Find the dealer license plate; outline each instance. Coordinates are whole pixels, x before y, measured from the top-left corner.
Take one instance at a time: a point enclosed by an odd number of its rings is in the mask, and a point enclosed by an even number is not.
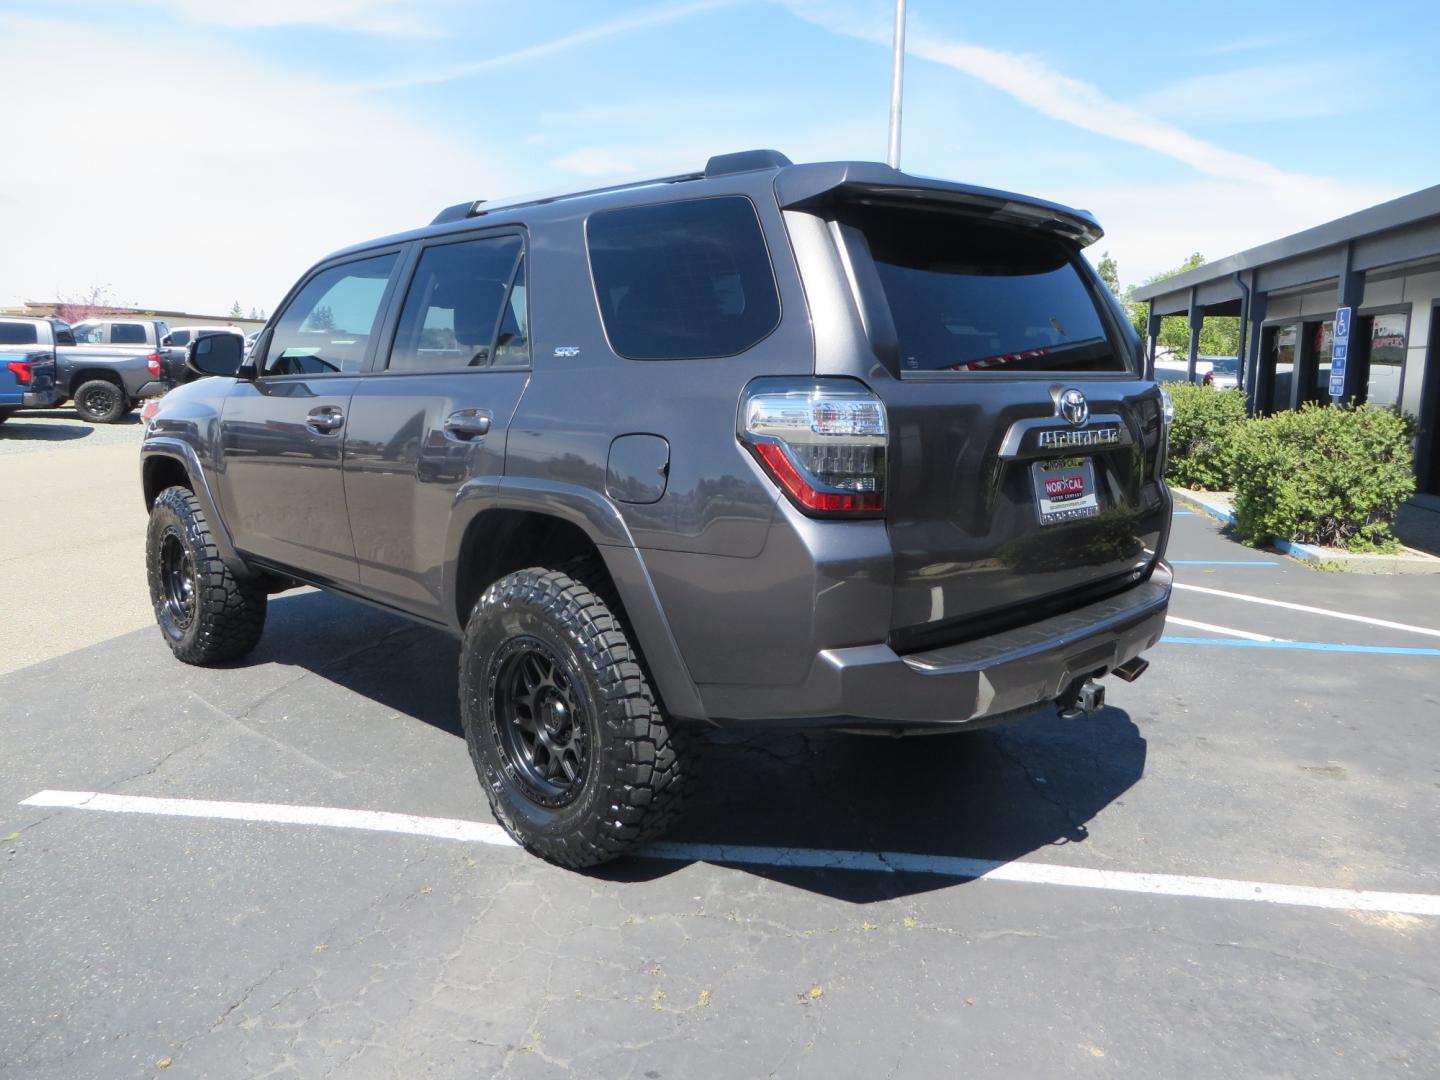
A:
[[[1042,525],[1093,517],[1099,513],[1093,463],[1088,457],[1049,460],[1033,463],[1032,476],[1039,519]]]

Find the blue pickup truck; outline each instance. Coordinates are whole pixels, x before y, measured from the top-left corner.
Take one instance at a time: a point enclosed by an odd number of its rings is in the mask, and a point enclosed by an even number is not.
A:
[[[44,407],[53,404],[59,396],[55,384],[56,366],[55,341],[62,336],[60,328],[68,335],[69,327],[57,320],[19,319],[0,319],[0,424],[8,419],[15,409]],[[50,324],[48,333],[42,333],[38,324],[42,322]]]

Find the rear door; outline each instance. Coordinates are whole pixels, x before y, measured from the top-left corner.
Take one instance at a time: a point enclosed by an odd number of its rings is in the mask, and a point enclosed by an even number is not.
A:
[[[875,351],[884,362],[867,379],[888,408],[891,437],[886,514],[896,560],[891,640],[903,652],[1016,626],[1124,588],[1149,573],[1168,527],[1169,500],[1159,476],[1163,435],[1159,392],[1140,376],[1139,354],[1097,277],[1073,243],[1043,229],[935,207],[870,204],[838,208],[832,228],[847,256]]]
[[[254,380],[237,380],[226,400],[221,421],[221,463],[216,480],[223,510],[238,549],[322,583],[354,586],[358,580],[341,470],[351,397],[375,349],[375,331],[381,322],[399,259],[398,249],[323,267],[307,278],[286,305],[277,322]]]
[[[502,231],[427,244],[418,250],[413,273],[394,322],[392,346],[377,357],[374,371],[359,382],[351,402],[344,462],[345,492],[352,525],[361,586],[368,596],[420,616],[445,621],[451,614],[442,610],[442,575],[452,509],[462,485],[497,481],[503,472],[508,425],[530,376],[524,237],[518,231]]]

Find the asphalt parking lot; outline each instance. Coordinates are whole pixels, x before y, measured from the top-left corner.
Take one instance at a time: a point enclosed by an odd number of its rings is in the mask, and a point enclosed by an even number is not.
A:
[[[592,1077],[1436,1076],[1440,1059],[1440,578],[1329,575],[1232,543],[1203,515],[1177,515],[1171,549],[1179,583],[1169,635],[1135,685],[1109,681],[1109,708],[1078,722],[1045,717],[976,735],[894,740],[832,735],[712,738],[701,798],[654,855],[583,875],[552,868],[498,841],[457,726],[454,642],[431,631],[310,590],[275,598],[260,651],[229,670],[192,670],[173,661],[144,609],[135,429],[13,447],[15,420],[0,435],[0,464],[24,460],[64,485],[101,471],[79,524],[55,526],[4,477],[0,562],[8,625],[44,642],[0,677],[0,1076],[445,1076]],[[39,593],[24,582],[60,527],[76,553],[91,551],[118,585],[100,603],[61,576]],[[94,637],[90,611],[102,609],[114,630]]]

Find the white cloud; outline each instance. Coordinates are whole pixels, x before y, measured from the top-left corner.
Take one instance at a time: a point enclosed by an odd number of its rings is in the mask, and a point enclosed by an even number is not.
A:
[[[321,25],[381,35],[425,36],[437,33],[436,26],[415,10],[416,5],[399,0],[231,0],[155,0],[190,20],[239,29],[282,26]]]
[[[557,171],[588,177],[620,175],[637,172],[636,166],[628,156],[606,148],[583,147],[554,159],[551,164]]]
[[[1141,109],[1115,101],[1094,85],[1056,70],[1038,58],[949,39],[911,20],[907,34],[907,53],[955,69],[999,90],[1040,114],[1095,134],[1128,143],[1186,164],[1203,178],[1189,183],[1066,188],[1059,198],[1092,210],[1107,230],[1106,245],[1119,258],[1127,282],[1170,268],[1198,248],[1212,260],[1399,195],[1397,188],[1381,184],[1354,184],[1287,171],[1257,157],[1239,153],[1198,137]],[[889,47],[892,23],[872,4],[839,6],[814,0],[780,0],[797,15],[833,31]]]
[[[1370,104],[1371,87],[1336,78],[1336,66],[1323,62],[1257,66],[1193,76],[1164,85],[1135,101],[1135,107],[1145,112],[1175,119],[1229,122],[1266,122],[1334,116],[1358,111]]]
[[[1303,38],[1305,35],[1299,32],[1286,32],[1266,35],[1257,35],[1232,39],[1209,46],[1199,51],[1209,54],[1222,54],[1273,48],[1290,44]]]
[[[232,302],[272,309],[307,265],[336,247],[427,223],[441,207],[464,199],[534,187],[538,178],[505,161],[503,171],[474,143],[428,127],[423,118],[292,70],[267,67],[234,51],[222,38],[109,31],[108,48],[89,52],[82,72],[53,60],[71,47],[72,25],[0,15],[0,35],[7,43],[7,110],[54,144],[44,167],[0,172],[0,229],[6,256],[0,260],[0,303],[111,284],[116,295],[149,306],[209,312],[227,310]]]
[[[552,39],[519,49],[496,51],[485,59],[447,67],[430,66],[383,79],[369,85],[368,89],[395,89],[447,82],[550,56],[581,45],[639,30],[648,29],[734,5],[742,0],[690,0],[686,2],[649,8],[586,27]]]
[[[1382,202],[1402,192],[1382,185],[1352,185],[1317,180],[1296,189],[1272,189],[1226,180],[1200,179],[1191,182],[1148,185],[1135,184],[1068,189],[1066,197],[1094,212],[1107,234],[1089,253],[1096,259],[1105,250],[1116,256],[1124,283],[1138,283],[1161,271],[1171,269],[1192,252],[1199,251],[1212,261]]]

